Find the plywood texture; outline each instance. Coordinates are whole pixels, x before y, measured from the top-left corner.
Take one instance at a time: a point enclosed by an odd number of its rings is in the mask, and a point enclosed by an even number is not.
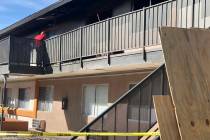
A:
[[[169,81],[170,88],[177,118],[179,124],[179,128],[182,140],[210,140],[210,30],[192,29],[183,29],[164,27],[160,29],[162,45],[165,59],[167,73]]]
[[[158,122],[161,135],[161,140],[181,140],[178,128],[178,125],[176,120],[174,107],[171,100],[171,97],[167,95],[168,96],[155,96],[153,97],[155,109],[156,110],[156,114]]]

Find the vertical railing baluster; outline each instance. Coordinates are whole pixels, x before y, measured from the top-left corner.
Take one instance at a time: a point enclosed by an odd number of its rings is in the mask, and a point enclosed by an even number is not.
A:
[[[146,15],[146,11],[144,6],[143,9],[143,19],[144,17],[143,21],[144,19],[143,24],[144,24],[143,27],[144,28],[143,31],[143,59],[146,63],[147,60],[146,55],[145,44],[146,46],[146,18],[147,20]]]
[[[141,34],[142,28],[142,24],[141,21],[142,23],[141,17],[142,19],[142,14],[141,16],[142,11],[140,11],[139,24],[139,49],[141,46]]]
[[[147,46],[151,45],[150,44],[150,19],[151,19],[150,15],[151,17],[150,12],[150,8],[146,9],[148,10],[148,16],[147,27],[148,25],[147,32]]]
[[[126,132],[128,132],[128,114],[130,101],[129,99],[133,97],[128,98],[130,97],[128,97],[127,101],[127,105],[126,118]],[[126,135],[126,140],[128,140],[128,137]]]
[[[165,25],[168,26],[168,3],[166,3],[166,12],[165,10],[166,14],[165,12],[166,16],[165,14],[166,18],[166,22]]]
[[[133,27],[133,12],[131,15],[131,47],[129,48],[133,48],[133,32],[134,34]]]
[[[60,35],[59,38],[60,42],[59,47],[59,70],[62,71],[62,35]]]
[[[181,0],[181,9],[180,7],[181,11],[180,18],[181,16],[180,25],[181,29],[183,24],[182,25],[182,20],[183,16],[182,18],[183,14],[182,11],[183,13],[182,7],[183,9],[183,0]]]
[[[104,124],[103,126],[104,120],[104,116],[102,116],[102,123],[101,128],[101,132],[103,132],[104,128]]]
[[[139,113],[138,120],[138,132],[141,132],[141,85],[139,88],[139,108],[138,112],[139,110],[138,115]]]
[[[196,26],[194,25],[195,15],[195,0],[193,0],[192,9],[192,27]]]
[[[170,20],[171,20],[170,22],[171,26],[170,24],[171,28],[173,25],[172,24],[173,20],[172,19],[173,15],[172,11],[173,13],[173,0],[171,3],[171,10],[170,8],[171,12],[171,13],[170,17],[171,15]]]
[[[121,19],[121,24],[120,22],[121,28],[121,33],[120,31],[121,35],[121,46],[120,48],[122,51],[123,47],[123,37],[122,36],[123,32],[122,34],[123,30],[122,27],[123,29],[123,17],[119,18]]]
[[[151,77],[149,87],[150,85],[150,93],[149,97],[150,95],[149,99],[150,97],[149,104],[149,128],[146,129],[149,129],[152,125],[151,121],[152,117],[151,115],[152,113],[152,106],[153,100],[152,102],[153,88],[153,81],[152,83],[153,79],[152,81],[153,77]]]
[[[115,113],[114,124],[114,132],[116,132],[117,128],[117,123],[116,125],[117,117],[117,104],[114,108],[114,113],[115,111],[114,115]],[[116,139],[115,135],[114,137],[114,140]]]
[[[153,9],[152,14],[152,44],[154,44],[154,40],[153,36],[154,32],[154,7],[151,9]]]
[[[90,132],[90,130],[89,129],[91,128],[88,128],[87,127],[86,132]],[[89,140],[90,137],[88,136],[86,136],[86,140]]]
[[[178,0],[176,0],[176,23],[175,27],[178,27]]]
[[[108,19],[108,51],[107,55],[108,59],[108,65],[111,65],[110,52],[110,48],[111,42],[110,37],[111,33],[110,29],[111,31],[110,26],[111,19]]]
[[[205,1],[204,4],[204,30],[206,27],[206,0],[203,1]]]
[[[83,67],[83,61],[82,57],[83,45],[83,29],[85,28],[80,27],[80,40],[81,38],[80,45],[80,65],[82,69]]]
[[[117,37],[118,35],[117,39],[118,37],[118,42],[117,46],[118,50],[121,50],[120,47],[119,43],[120,45],[120,34],[119,36],[120,32],[120,28],[119,30],[120,26],[120,22],[119,24],[120,20],[119,21],[120,17],[117,18],[118,21],[116,22],[118,22],[117,27],[118,25],[118,30]]]
[[[199,0],[198,13],[198,28],[200,28],[200,5],[201,1]]]
[[[156,43],[158,44],[159,40],[159,36],[158,38],[159,35],[158,33],[159,27],[159,6],[157,6],[157,25],[156,38]]]
[[[189,5],[188,7],[189,3],[188,0],[187,0],[186,9],[186,28],[188,28],[188,23],[187,25],[188,21],[187,23],[188,19],[188,13]]]
[[[137,23],[138,15],[137,17],[138,12],[135,12],[135,32],[134,30],[135,34],[135,44],[134,48],[137,48],[137,40],[136,42],[137,34],[137,28],[138,30],[137,25],[138,21]],[[122,33],[121,32],[121,34],[122,34]]]

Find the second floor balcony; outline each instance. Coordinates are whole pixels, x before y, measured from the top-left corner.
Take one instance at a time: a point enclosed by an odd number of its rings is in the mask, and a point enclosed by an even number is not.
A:
[[[45,40],[46,48],[46,58],[48,58],[47,65],[51,65],[53,72],[66,71],[72,71],[84,68],[99,68],[109,66],[146,63],[144,62],[153,63],[160,63],[164,61],[162,53],[161,44],[158,31],[159,27],[164,26],[187,28],[195,27],[196,28],[207,28],[210,24],[210,12],[207,7],[210,5],[210,1],[206,0],[171,0],[161,3],[135,11],[130,12],[119,16],[114,17],[89,25],[49,38]],[[3,57],[2,53],[0,57]]]
[[[48,69],[49,60],[47,52],[43,42],[36,42],[35,40],[28,38],[23,38],[11,36],[8,37],[1,40],[0,41],[0,73],[3,74],[42,74],[49,73],[53,72]]]

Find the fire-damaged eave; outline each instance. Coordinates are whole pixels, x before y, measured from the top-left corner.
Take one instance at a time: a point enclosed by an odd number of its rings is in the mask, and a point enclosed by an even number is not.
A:
[[[37,12],[17,22],[1,30],[0,31],[0,39],[3,36],[5,36],[9,34],[13,31],[14,31],[18,28],[27,25],[25,24],[29,24],[34,21],[38,18],[40,18],[44,15],[48,14],[48,13],[53,11],[54,10],[55,10],[60,7],[72,1],[73,0],[61,0],[57,2]]]

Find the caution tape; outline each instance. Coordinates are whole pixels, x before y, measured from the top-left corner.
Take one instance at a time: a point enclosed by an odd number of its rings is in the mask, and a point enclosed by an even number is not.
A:
[[[66,133],[60,132],[61,133],[55,132],[7,132],[1,131],[0,133],[0,137],[6,137],[10,136],[21,137],[29,137],[46,136],[126,136],[130,137],[135,136],[141,137],[142,136],[160,136],[160,132],[128,132],[130,133],[122,132],[118,132],[120,133],[114,132],[64,132]]]

